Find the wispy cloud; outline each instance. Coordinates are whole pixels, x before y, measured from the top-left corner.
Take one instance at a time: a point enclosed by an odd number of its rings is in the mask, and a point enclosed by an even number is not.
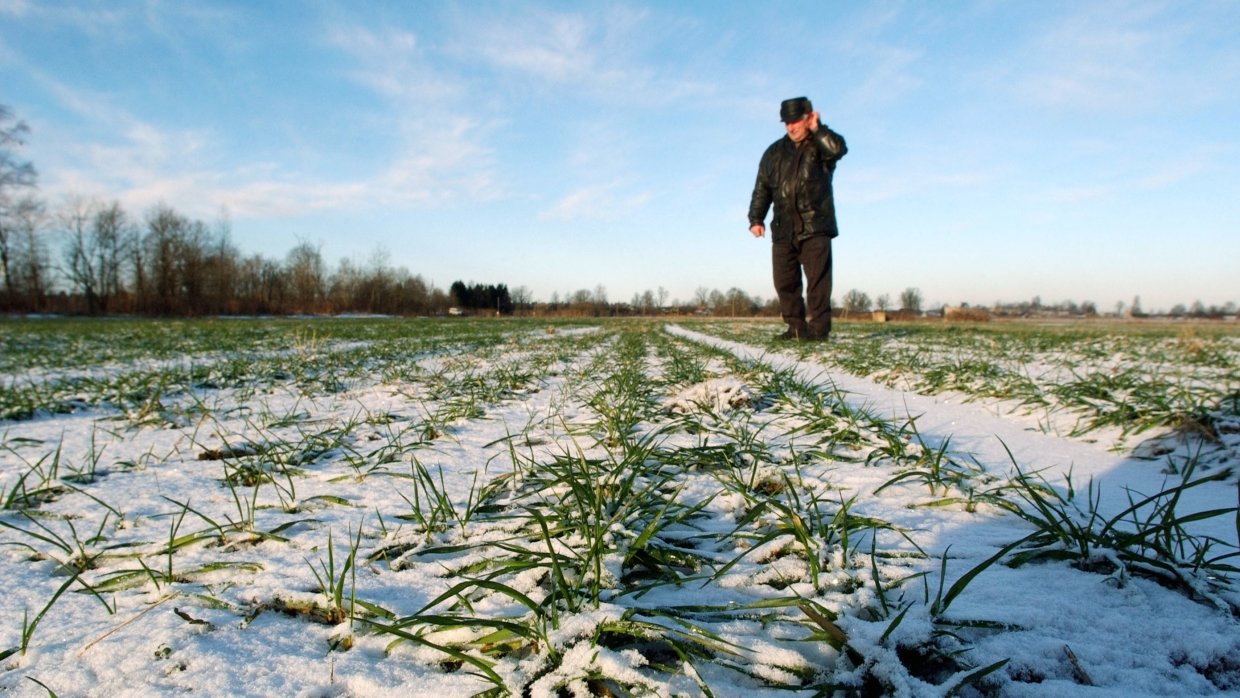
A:
[[[1156,164],[1153,174],[1138,179],[1135,183],[1137,189],[1161,189],[1173,186],[1201,176],[1208,176],[1211,171],[1217,170],[1224,162],[1234,161],[1240,142],[1231,144],[1213,144],[1191,149],[1186,152],[1176,152],[1168,155],[1164,161]]]
[[[73,88],[36,70],[34,76],[59,105],[91,126],[83,135],[88,141],[76,141],[71,132],[53,140],[41,139],[36,143],[50,165],[41,169],[51,178],[43,181],[43,189],[54,197],[76,195],[119,200],[129,208],[140,209],[162,202],[191,202],[208,193],[195,188],[212,179],[203,158],[217,146],[207,128],[164,128],[143,120],[113,102],[107,94]]]
[[[332,27],[328,30],[326,40],[327,45],[343,54],[353,63],[347,74],[356,82],[405,107],[412,107],[424,112],[451,107],[465,97],[466,90],[459,77],[434,69],[424,57],[421,43],[414,33],[396,27],[374,28],[362,25]]]
[[[468,166],[468,158],[481,156],[479,147],[462,145],[464,126],[406,136],[406,149],[369,175],[353,180],[324,179],[291,172],[277,164],[244,159],[223,164],[215,155],[228,145],[210,129],[172,129],[151,124],[109,104],[104,97],[73,91],[62,85],[56,90],[65,104],[94,113],[96,130],[109,134],[86,144],[66,139],[46,148],[53,178],[43,189],[54,197],[70,194],[120,201],[127,209],[137,212],[163,202],[196,217],[210,216],[225,208],[235,217],[295,216],[318,210],[349,210],[379,205],[398,207],[440,204],[463,196],[480,197],[497,191],[485,173]]]
[[[591,38],[594,32],[583,16],[536,14],[525,19],[523,27],[492,23],[480,28],[479,34],[484,40],[478,50],[480,56],[497,67],[527,74],[546,81],[561,83],[581,82],[585,76],[599,72],[607,72]]]
[[[27,0],[0,0],[0,15],[8,15],[29,24],[65,26],[90,37],[105,37],[112,42],[130,39],[140,27],[145,27],[147,19],[158,15],[156,8],[176,9],[176,5],[147,7],[145,12],[138,8],[117,3],[101,3],[82,6],[66,3],[31,2]]]
[[[465,200],[491,200],[505,195],[483,132],[466,108],[468,90],[455,76],[432,69],[423,58],[416,35],[397,29],[354,26],[326,31],[327,45],[345,56],[345,74],[381,99],[367,118],[379,141],[389,143],[385,156],[374,161],[372,169],[347,178],[328,172],[290,171],[286,160],[278,165],[235,150],[243,134],[219,130],[206,122],[185,127],[164,125],[116,103],[109,93],[75,88],[59,80],[34,71],[44,90],[89,126],[89,142],[76,142],[68,136],[40,146],[48,154],[44,192],[53,196],[72,194],[116,200],[136,212],[164,202],[192,216],[210,216],[225,208],[235,217],[297,215],[318,210],[352,210],[380,206],[395,208],[450,205]],[[309,158],[331,161],[339,144],[309,141],[301,146],[276,144],[277,148],[299,147],[314,151]]]
[[[836,188],[841,192],[846,192],[845,199],[852,205],[868,205],[889,201],[927,196],[942,191],[978,190],[992,185],[1001,177],[997,171],[980,169],[975,170],[937,167],[922,162],[910,160],[896,165],[872,166],[850,169],[847,177],[837,180]]]
[[[844,95],[844,99],[852,104],[865,105],[871,109],[880,106],[894,103],[923,84],[922,79],[917,76],[915,69],[922,56],[920,51],[892,46],[876,46],[867,49],[862,57],[861,63],[867,66],[862,80]]]
[[[899,18],[901,12],[892,7],[864,10],[854,17],[848,33],[840,39],[838,50],[859,68],[857,81],[843,96],[843,100],[853,104],[864,105],[871,109],[879,105],[892,104],[923,85],[923,80],[917,73],[918,64],[924,55],[923,51],[910,44],[899,45],[884,36]]]
[[[1109,185],[1074,185],[1053,187],[1047,190],[1045,196],[1049,202],[1063,204],[1073,204],[1104,199],[1113,195],[1115,188]]]
[[[493,13],[483,21],[472,20],[459,26],[462,40],[473,45],[468,52],[497,69],[526,75],[540,82],[580,86],[593,82],[608,84],[631,80],[644,81],[649,78],[649,70],[635,67],[628,59],[632,49],[631,36],[645,15],[614,8],[602,14],[560,13],[543,9],[523,10],[518,13]]]
[[[16,17],[21,17],[27,14],[31,9],[31,3],[27,0],[0,0],[0,14],[5,14]]]
[[[1138,179],[1136,183],[1136,188],[1154,190],[1163,189],[1192,178],[1204,171],[1208,165],[1208,159],[1195,157],[1193,158],[1183,159],[1161,166],[1155,174]]]
[[[1199,63],[1182,60],[1202,50],[1202,35],[1217,29],[1200,24],[1209,17],[1176,12],[1176,3],[1084,3],[1019,48],[1021,57],[1032,58],[1031,69],[1011,84],[1027,101],[1058,108],[1111,111],[1120,110],[1145,110],[1182,99],[1200,100],[1203,94],[1214,94],[1218,88],[1210,86],[1209,74],[1223,67],[1208,55]],[[1235,65],[1233,50],[1231,71],[1234,76]]]
[[[482,18],[469,11],[457,15],[451,37],[444,42],[445,49],[464,64],[478,64],[510,81],[515,80],[533,90],[557,92],[609,104],[667,104],[688,99],[702,99],[718,91],[712,79],[705,78],[696,59],[670,60],[665,53],[676,45],[675,18],[654,15],[651,10],[616,5],[601,11],[565,12],[523,6],[517,11],[491,12]]]
[[[386,103],[379,121],[392,123],[394,152],[387,165],[369,183],[379,200],[389,203],[411,203],[482,197],[493,198],[505,195],[496,175],[492,150],[480,122],[483,117],[465,78],[442,67],[432,66],[425,56],[420,40],[414,33],[396,28],[375,29],[356,26],[333,29],[328,41],[351,58],[354,67],[348,72],[354,81],[378,94]]]
[[[548,208],[538,214],[538,219],[544,221],[560,221],[593,220],[603,221],[614,220],[643,206],[650,200],[651,196],[649,192],[628,193],[620,191],[621,187],[619,183],[602,184],[582,186],[562,196]]]

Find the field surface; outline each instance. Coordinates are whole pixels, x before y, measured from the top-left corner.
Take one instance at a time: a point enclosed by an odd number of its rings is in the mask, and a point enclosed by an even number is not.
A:
[[[0,693],[17,696],[629,696],[1047,696],[1234,695],[1240,691],[1240,330],[1226,326],[840,325],[829,343],[781,344],[771,323],[694,320],[564,322],[362,319],[173,321],[0,320]]]

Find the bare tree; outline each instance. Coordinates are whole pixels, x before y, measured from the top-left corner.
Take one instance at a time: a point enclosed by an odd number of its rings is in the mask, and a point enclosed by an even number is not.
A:
[[[571,306],[573,313],[579,313],[584,315],[592,312],[593,304],[591,293],[588,289],[579,289],[567,296],[567,303]]]
[[[0,215],[7,213],[20,197],[22,191],[36,187],[37,173],[30,161],[22,161],[14,151],[25,143],[24,138],[29,132],[28,126],[23,121],[15,121],[10,109],[4,105],[0,105]]]
[[[698,308],[707,308],[709,305],[711,290],[703,286],[700,286],[695,289],[694,296],[694,302]]]
[[[67,201],[56,215],[58,226],[65,235],[65,245],[62,251],[64,256],[64,272],[76,292],[82,293],[86,299],[88,313],[95,314],[99,312],[99,275],[94,265],[95,259],[90,249],[90,229],[95,205],[79,198],[75,197]]]
[[[373,313],[389,313],[393,312],[391,303],[395,281],[392,268],[388,266],[387,261],[390,255],[386,249],[381,246],[376,246],[364,271],[361,288],[363,300],[362,311]]]
[[[105,206],[72,198],[59,215],[60,227],[67,237],[63,251],[66,276],[76,291],[82,293],[87,305],[86,309],[90,314],[107,313],[112,309],[114,300],[124,292],[121,274],[136,232],[117,201]]]
[[[533,296],[531,291],[527,286],[521,285],[511,290],[511,299],[515,307],[519,311],[528,311],[533,303]]]
[[[652,290],[648,289],[641,294],[639,301],[642,314],[647,315],[653,314],[656,308],[656,298],[655,294]]]
[[[844,299],[844,307],[847,313],[864,313],[870,311],[871,301],[868,294],[856,289],[852,289],[845,294]]]
[[[605,286],[599,283],[595,288],[592,297],[594,308],[592,313],[596,316],[601,316],[606,315],[609,307],[607,293]]]
[[[908,287],[901,293],[900,298],[901,309],[905,311],[919,314],[922,310],[923,299],[920,289],[913,287]]]
[[[395,296],[396,302],[394,306],[395,312],[402,314],[423,313],[429,311],[431,304],[431,289],[421,275],[412,275],[407,268],[401,267],[396,269],[394,273],[395,283]]]
[[[100,276],[100,289],[103,311],[107,312],[113,299],[120,297],[125,291],[122,283],[125,261],[129,255],[130,249],[137,244],[138,231],[135,225],[131,222],[118,202],[115,201],[97,212],[93,224],[93,232]]]
[[[295,305],[298,312],[315,312],[319,310],[327,290],[325,271],[320,249],[306,241],[301,241],[287,254],[285,266],[291,302]]]
[[[206,293],[207,281],[210,271],[209,251],[212,245],[210,231],[204,222],[187,220],[176,249],[175,277],[178,283],[175,289],[179,311],[191,315],[201,315],[210,312],[210,303]]]
[[[260,282],[259,298],[260,312],[266,313],[285,312],[287,308],[286,304],[287,288],[286,274],[279,264],[273,261],[260,258],[259,278]]]
[[[9,211],[0,211],[0,281],[3,285],[4,294],[0,301],[0,310],[10,309],[16,306],[17,299],[13,272],[14,260],[14,245],[16,237],[14,233],[15,223]]]
[[[231,263],[221,260],[234,258],[236,253],[227,240],[226,227],[214,233],[205,223],[188,219],[162,203],[147,213],[146,232],[132,256],[135,272],[135,284],[139,311],[162,315],[198,315],[221,311],[226,305],[215,293],[230,293],[227,288],[219,289],[216,276],[227,273]]]
[[[226,215],[221,217],[209,234],[205,250],[202,308],[206,313],[215,314],[240,312],[237,294],[240,271],[239,267],[240,253],[231,241],[229,220]]]
[[[149,312],[161,315],[170,315],[180,310],[179,298],[178,257],[180,241],[189,222],[166,205],[159,205],[147,213],[147,231],[142,240],[140,257],[135,258],[135,265],[140,267],[138,285],[142,288],[139,292],[139,306]]]
[[[259,255],[252,255],[241,261],[237,268],[237,281],[236,286],[239,299],[237,306],[240,312],[252,314],[268,314],[284,312],[283,301],[284,292],[283,279],[283,271],[278,264]]]
[[[7,297],[12,306],[37,311],[46,310],[46,302],[49,289],[51,264],[49,249],[46,243],[46,215],[42,201],[26,196],[15,203],[7,214],[4,272]]]
[[[19,269],[18,255],[24,243],[30,243],[34,233],[25,236],[22,232],[32,220],[32,215],[42,207],[29,191],[36,186],[37,174],[32,164],[19,158],[15,151],[25,143],[24,139],[29,130],[24,122],[15,120],[8,106],[0,105],[0,273],[3,277],[4,297],[0,303],[0,308],[16,308],[22,303],[18,289],[21,277],[29,275]]]
[[[759,303],[742,290],[736,287],[731,287],[725,295],[725,301],[727,306],[726,311],[731,317],[743,316],[747,317],[755,314],[759,308]]]
[[[328,283],[328,296],[329,302],[334,312],[356,311],[355,298],[360,283],[361,272],[350,258],[345,257],[338,262],[336,271],[332,274]]]

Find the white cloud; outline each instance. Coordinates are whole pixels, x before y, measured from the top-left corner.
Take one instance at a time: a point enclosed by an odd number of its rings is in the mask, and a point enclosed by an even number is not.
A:
[[[592,18],[582,14],[560,13],[539,9],[523,9],[519,14],[492,14],[483,22],[474,17],[460,27],[464,42],[471,44],[462,52],[482,59],[496,69],[524,74],[543,82],[580,84],[593,79],[611,82],[621,78],[630,71],[620,67],[625,49],[624,41],[616,41],[616,35],[624,33],[635,21],[634,17],[623,18],[613,27],[603,18]]]
[[[584,19],[578,16],[547,16],[543,12],[541,16],[523,27],[514,27],[496,23],[481,28],[480,34],[484,40],[478,48],[478,54],[499,67],[529,74],[545,80],[557,82],[575,82],[598,70],[599,58],[589,41],[591,32]]]
[[[269,163],[231,157],[238,135],[204,126],[170,127],[116,105],[112,94],[75,89],[48,76],[41,79],[49,93],[89,125],[90,134],[48,145],[46,189],[117,200],[136,211],[164,202],[192,216],[208,216],[225,207],[236,217],[294,215],[314,210],[455,205],[461,201],[491,201],[511,195],[507,178],[500,176],[490,142],[504,118],[496,115],[501,98],[489,100],[466,72],[457,71],[439,47],[427,47],[419,34],[398,26],[375,26],[336,25],[322,33],[325,45],[345,58],[340,73],[379,98],[379,108],[355,105],[363,121],[389,146],[371,170],[346,179],[290,172]],[[644,13],[615,10],[600,19],[541,11],[513,27],[499,18],[478,29],[466,41],[481,39],[483,59],[502,69],[573,86],[601,80],[632,87],[649,81],[650,69],[623,57],[645,19]],[[647,202],[649,194],[620,194],[613,184],[568,194],[542,214],[542,220],[610,219]],[[157,12],[147,19],[148,31],[161,34],[180,31],[179,21]],[[307,159],[331,160],[330,146],[312,142],[306,145]],[[457,45],[458,38],[436,39]]]
[[[218,135],[209,130],[160,128],[85,94],[65,89],[60,94],[76,109],[92,109],[97,117],[96,128],[111,134],[105,141],[86,143],[63,140],[41,147],[49,166],[41,169],[52,175],[42,188],[53,197],[72,194],[120,201],[127,209],[137,212],[163,202],[193,217],[206,217],[225,207],[236,217],[297,215],[316,210],[354,209],[374,205],[408,206],[437,203],[487,187],[467,177],[451,175],[471,155],[479,155],[477,148],[451,147],[461,135],[449,133],[447,139],[423,138],[417,146],[366,177],[350,181],[315,180],[283,170],[280,166],[250,160],[220,165],[213,155],[225,147]]]
[[[421,54],[419,42],[415,34],[396,28],[373,29],[357,25],[346,27],[336,27],[329,31],[327,41],[329,45],[341,51],[351,59],[355,66],[348,72],[351,79],[388,99],[395,100],[403,106],[420,106],[424,109],[433,109],[436,105],[461,99],[465,94],[458,79],[431,69]]]

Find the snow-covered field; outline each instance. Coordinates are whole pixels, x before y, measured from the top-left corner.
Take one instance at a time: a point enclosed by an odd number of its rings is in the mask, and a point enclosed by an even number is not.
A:
[[[978,348],[931,349],[936,338],[844,324],[831,344],[780,345],[770,324],[602,322],[587,326],[524,322],[365,320],[314,323],[233,322],[176,329],[177,349],[111,353],[92,364],[91,324],[72,325],[62,334],[6,323],[0,392],[7,419],[0,421],[0,693],[35,696],[194,695],[216,696],[739,695],[1219,695],[1240,692],[1240,590],[1237,585],[1240,345],[1233,336],[1158,339],[1127,361],[1123,341],[1088,337],[1012,351],[1002,331],[983,339],[1004,357],[988,370]],[[1159,378],[1158,389],[1098,387],[1135,366]],[[150,342],[99,326],[99,347]],[[1023,383],[1005,394],[995,389],[1010,373]],[[899,365],[878,350],[919,354]],[[941,378],[945,353],[955,374]]]

